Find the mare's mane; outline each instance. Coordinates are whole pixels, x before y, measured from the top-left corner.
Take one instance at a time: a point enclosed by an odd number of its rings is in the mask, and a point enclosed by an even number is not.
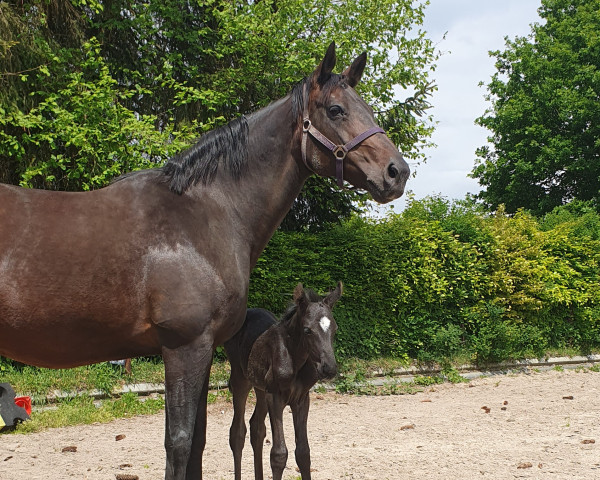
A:
[[[247,167],[248,124],[245,116],[241,116],[227,124],[214,130],[208,132],[201,136],[196,144],[172,158],[161,168],[168,179],[170,190],[178,194],[182,194],[190,187],[201,181],[205,185],[212,182],[220,165],[232,178],[237,179],[241,177]]]
[[[243,115],[227,124],[202,135],[194,145],[171,158],[164,166],[158,169],[168,184],[171,191],[179,195],[183,194],[186,190],[200,182],[206,185],[212,182],[220,168],[233,179],[239,179],[248,167],[248,135],[249,131],[247,118]],[[296,125],[301,124],[304,106],[304,93],[305,87],[313,79],[309,76],[300,81],[292,88],[291,95],[293,121]],[[344,75],[333,74],[321,87],[324,98],[328,97],[332,90],[337,86],[345,88],[347,84]],[[144,170],[126,173],[112,181],[114,183],[142,172]]]

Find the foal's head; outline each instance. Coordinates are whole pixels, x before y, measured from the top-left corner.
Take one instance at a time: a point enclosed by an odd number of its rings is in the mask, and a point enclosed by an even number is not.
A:
[[[332,308],[342,294],[342,285],[340,281],[335,289],[325,297],[321,297],[312,292],[304,290],[302,284],[298,284],[294,292],[294,300],[296,308],[296,320],[300,334],[299,344],[306,349],[309,360],[315,365],[319,379],[333,378],[337,372],[337,367],[333,347],[333,341],[337,326],[332,314]]]

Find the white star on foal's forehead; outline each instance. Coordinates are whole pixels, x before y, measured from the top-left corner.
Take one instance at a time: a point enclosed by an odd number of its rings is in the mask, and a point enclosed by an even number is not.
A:
[[[324,316],[320,319],[319,324],[320,326],[324,332],[327,332],[330,326],[331,322],[331,321],[328,317]]]

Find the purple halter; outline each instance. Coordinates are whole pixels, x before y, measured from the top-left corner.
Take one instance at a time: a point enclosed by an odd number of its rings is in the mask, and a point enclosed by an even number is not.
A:
[[[377,133],[386,133],[380,126],[373,127],[358,135],[344,145],[337,145],[330,140],[315,127],[311,123],[308,112],[308,94],[306,86],[304,92],[303,132],[301,149],[302,151],[302,159],[304,163],[309,170],[315,172],[307,162],[306,150],[307,138],[309,134],[326,148],[332,152],[336,160],[336,177],[338,186],[343,188],[343,162],[348,152],[352,149],[371,136]]]

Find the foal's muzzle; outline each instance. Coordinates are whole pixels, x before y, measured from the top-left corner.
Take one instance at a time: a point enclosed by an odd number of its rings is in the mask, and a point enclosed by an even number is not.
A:
[[[317,366],[317,373],[320,380],[326,380],[333,379],[337,374],[337,364],[334,362],[330,362],[324,361],[326,362],[320,362]]]

